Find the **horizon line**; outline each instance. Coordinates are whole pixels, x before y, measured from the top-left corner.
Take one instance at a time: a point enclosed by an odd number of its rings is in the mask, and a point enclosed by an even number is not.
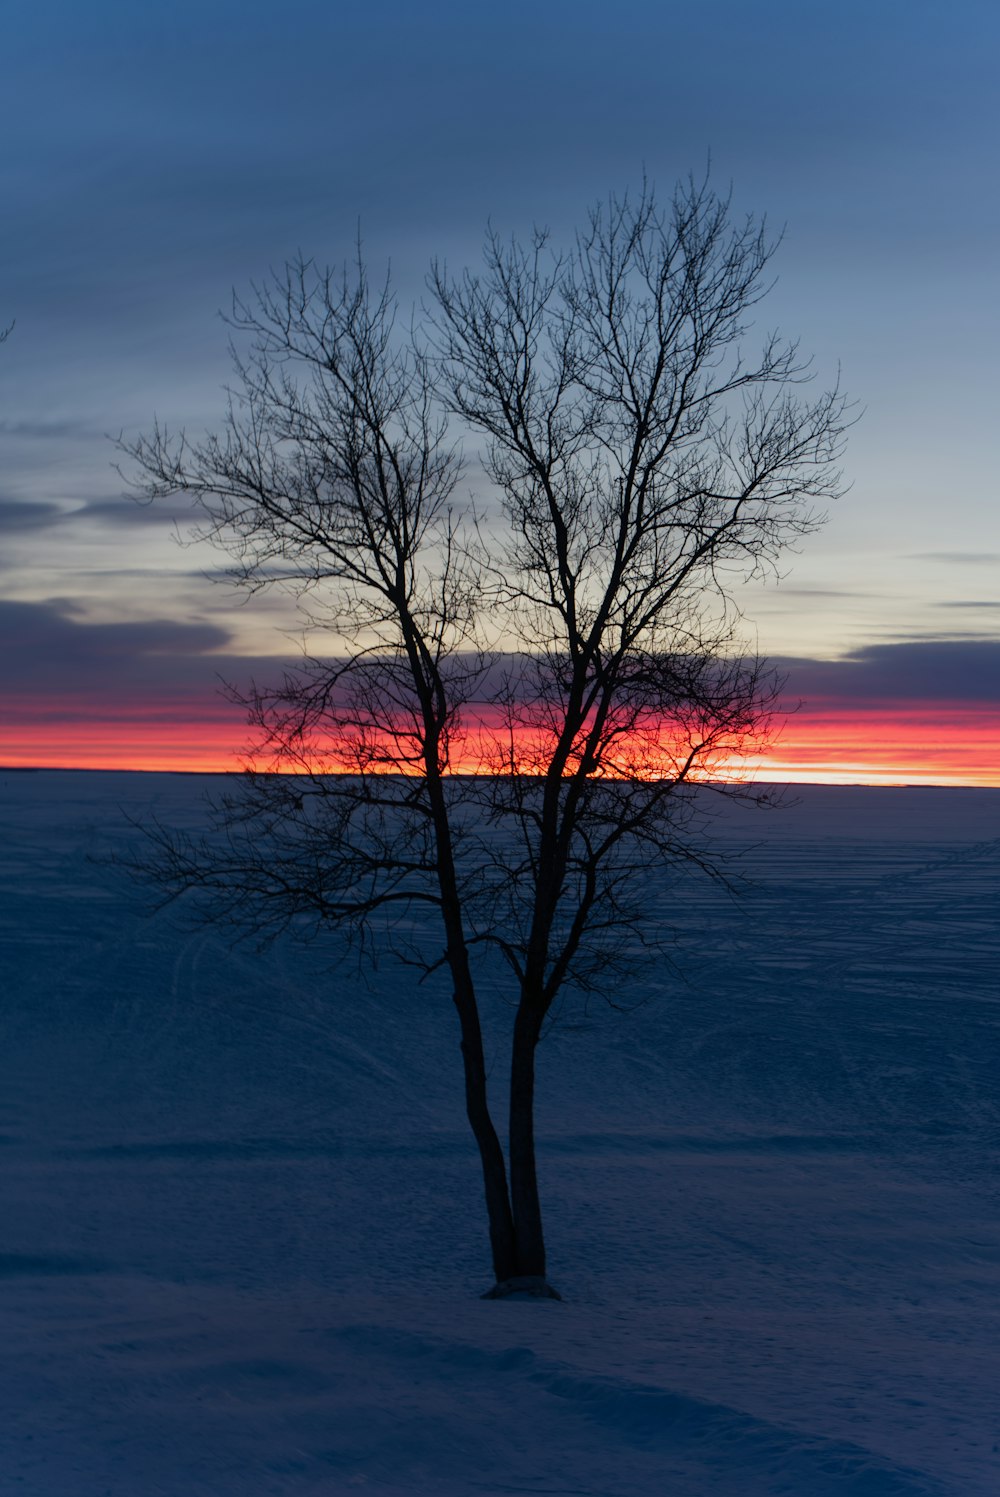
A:
[[[750,789],[758,785],[780,785],[798,788],[847,789],[1000,790],[999,784],[977,784],[964,780],[911,780],[890,778],[870,780],[854,779],[803,779],[774,776],[762,776],[746,780],[688,780],[680,782],[694,788],[711,788]],[[253,772],[297,777],[297,772],[280,770],[254,771],[242,768],[224,769],[147,768],[142,767],[67,765],[0,765],[0,774],[44,773],[61,774],[155,775],[190,777],[240,777]],[[464,779],[496,778],[487,774],[456,771],[448,773],[447,778],[459,780]],[[327,777],[349,776],[350,771],[330,771]],[[401,777],[388,774],[386,778]]]

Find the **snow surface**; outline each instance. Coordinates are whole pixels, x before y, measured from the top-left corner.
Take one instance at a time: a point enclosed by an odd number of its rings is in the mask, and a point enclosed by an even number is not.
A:
[[[665,923],[679,925],[678,969],[651,974],[631,1015],[571,1006],[541,1048],[540,1161],[553,1278],[565,1302],[478,1299],[490,1282],[476,1155],[463,1116],[456,1028],[446,989],[384,965],[367,984],[335,948],[282,943],[262,954],[150,910],[101,857],[133,836],[121,811],[194,827],[208,779],[149,775],[0,772],[3,1216],[0,1231],[0,1492],[38,1497],[184,1497],[546,1493],[575,1497],[994,1496],[1000,1492],[1000,1262],[995,1158],[1000,1137],[1000,791],[803,788],[789,810],[725,813],[718,837],[758,845],[747,857],[757,885],[739,905],[709,886],[651,889]],[[498,1097],[507,1009],[491,998]]]

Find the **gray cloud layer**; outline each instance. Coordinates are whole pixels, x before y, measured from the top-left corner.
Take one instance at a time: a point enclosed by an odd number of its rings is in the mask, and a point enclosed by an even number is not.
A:
[[[65,511],[58,505],[49,501],[33,501],[27,502],[0,496],[0,534],[19,534],[42,530],[59,523],[64,517]]]
[[[130,527],[179,524],[183,527],[193,525],[198,517],[191,503],[182,496],[172,500],[159,500],[155,503],[130,499],[126,496],[85,501],[68,508],[49,500],[23,500],[0,495],[0,535],[46,531],[81,522]]]
[[[787,692],[805,699],[834,697],[862,701],[869,705],[875,700],[960,701],[1000,705],[1000,639],[930,640],[869,645],[847,660],[825,661],[789,658],[775,662],[787,673]]]
[[[89,693],[108,701],[120,697],[150,699],[160,694],[197,694],[216,685],[218,662],[211,653],[225,649],[231,639],[227,631],[209,623],[168,620],[96,624],[73,618],[70,606],[54,600],[42,603],[0,601],[0,695],[43,698]]]
[[[1000,567],[1000,552],[985,551],[937,551],[912,553],[911,559],[938,563],[980,566]]]
[[[150,700],[159,695],[208,697],[218,690],[220,676],[232,681],[271,680],[280,674],[281,663],[272,658],[253,658],[231,654],[232,637],[223,627],[202,621],[152,620],[134,623],[93,624],[73,616],[72,604],[53,599],[45,603],[0,602],[0,694],[41,699],[89,692],[107,702],[122,698]],[[787,674],[787,695],[808,700],[819,698],[870,704],[878,700],[945,701],[1000,705],[1000,639],[930,640],[870,645],[851,658],[832,662],[791,657],[773,662]]]

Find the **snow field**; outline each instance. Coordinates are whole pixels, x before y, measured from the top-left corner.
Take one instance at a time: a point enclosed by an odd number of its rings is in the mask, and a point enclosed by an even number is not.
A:
[[[565,1303],[480,1302],[490,1280],[475,1152],[463,1119],[457,1037],[446,990],[385,965],[366,981],[333,945],[255,950],[151,910],[100,858],[132,834],[120,811],[196,826],[208,778],[42,772],[0,774],[1,1167],[0,1310],[5,1353],[0,1370],[0,1491],[36,1497],[191,1497],[556,1493],[577,1497],[992,1496],[1000,1491],[1000,1238],[995,1161],[1000,1134],[1000,791],[804,788],[778,813],[725,812],[718,839],[745,846],[754,885],[738,905],[712,886],[662,882],[657,905],[679,933],[675,966],[646,973],[632,1014],[570,1004],[540,1051],[540,1161],[553,1277]],[[496,1099],[502,1098],[504,1002],[487,987]]]

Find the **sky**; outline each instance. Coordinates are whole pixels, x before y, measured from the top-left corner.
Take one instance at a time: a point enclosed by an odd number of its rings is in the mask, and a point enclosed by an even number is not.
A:
[[[799,337],[822,385],[839,372],[858,409],[844,464],[848,488],[823,529],[788,556],[781,582],[746,589],[740,599],[762,650],[785,666],[793,713],[759,773],[770,778],[1000,784],[1000,509],[996,463],[1000,113],[995,77],[1000,11],[986,0],[706,3],[511,1],[496,9],[436,0],[424,4],[175,0],[168,6],[5,0],[5,84],[0,103],[0,326],[14,322],[0,356],[0,763],[209,769],[232,766],[245,735],[239,710],[217,693],[220,678],[242,682],[291,650],[288,602],[273,597],[240,608],[230,588],[212,585],[218,554],[176,543],[190,519],[183,501],[143,508],[128,499],[111,439],[147,431],[154,417],[199,433],[219,422],[229,370],[226,329],[218,315],[238,291],[297,253],[338,264],[360,231],[372,264],[390,262],[403,303],[419,298],[432,255],[459,266],[477,259],[486,222],[522,234],[540,223],[567,239],[592,201],[650,178],[662,193],[710,160],[713,185],[784,234],[759,326]]]

